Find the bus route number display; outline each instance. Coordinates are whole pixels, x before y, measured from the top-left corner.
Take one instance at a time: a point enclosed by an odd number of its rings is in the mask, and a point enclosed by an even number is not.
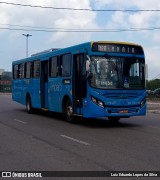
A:
[[[92,46],[92,50],[95,52],[104,52],[108,53],[106,52],[113,53],[120,53],[135,54],[143,54],[143,51],[141,47],[139,46],[130,45],[124,44],[102,44],[94,43]]]

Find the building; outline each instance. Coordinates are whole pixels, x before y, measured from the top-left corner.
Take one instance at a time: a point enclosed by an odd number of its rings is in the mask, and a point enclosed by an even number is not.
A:
[[[9,94],[12,90],[12,80],[11,82],[12,77],[12,73],[4,70],[5,69],[0,69],[0,92],[4,92],[2,93],[9,92]]]
[[[0,69],[0,77],[5,70],[4,69]]]

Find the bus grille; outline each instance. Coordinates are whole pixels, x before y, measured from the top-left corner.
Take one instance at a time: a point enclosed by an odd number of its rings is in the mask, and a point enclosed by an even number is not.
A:
[[[108,109],[108,113],[116,113],[117,114],[118,113],[119,115],[119,111],[122,110],[122,109],[112,108],[110,109]],[[128,113],[135,113],[139,111],[139,108],[131,108],[127,109],[123,109],[124,110],[128,110]]]

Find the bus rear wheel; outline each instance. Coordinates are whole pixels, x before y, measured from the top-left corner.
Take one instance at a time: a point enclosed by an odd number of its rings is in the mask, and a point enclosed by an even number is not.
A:
[[[71,101],[70,100],[66,102],[64,112],[65,118],[68,122],[73,123],[74,122],[73,109]]]
[[[33,108],[32,107],[31,100],[30,96],[27,96],[26,101],[26,109],[28,113],[33,113]]]

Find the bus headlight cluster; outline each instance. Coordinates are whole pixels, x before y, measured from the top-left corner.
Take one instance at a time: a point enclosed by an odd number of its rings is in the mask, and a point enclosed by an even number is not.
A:
[[[143,99],[140,104],[141,109],[145,104],[146,102],[146,99]]]
[[[99,106],[103,108],[105,107],[103,102],[99,100],[92,96],[91,97],[92,102]]]

